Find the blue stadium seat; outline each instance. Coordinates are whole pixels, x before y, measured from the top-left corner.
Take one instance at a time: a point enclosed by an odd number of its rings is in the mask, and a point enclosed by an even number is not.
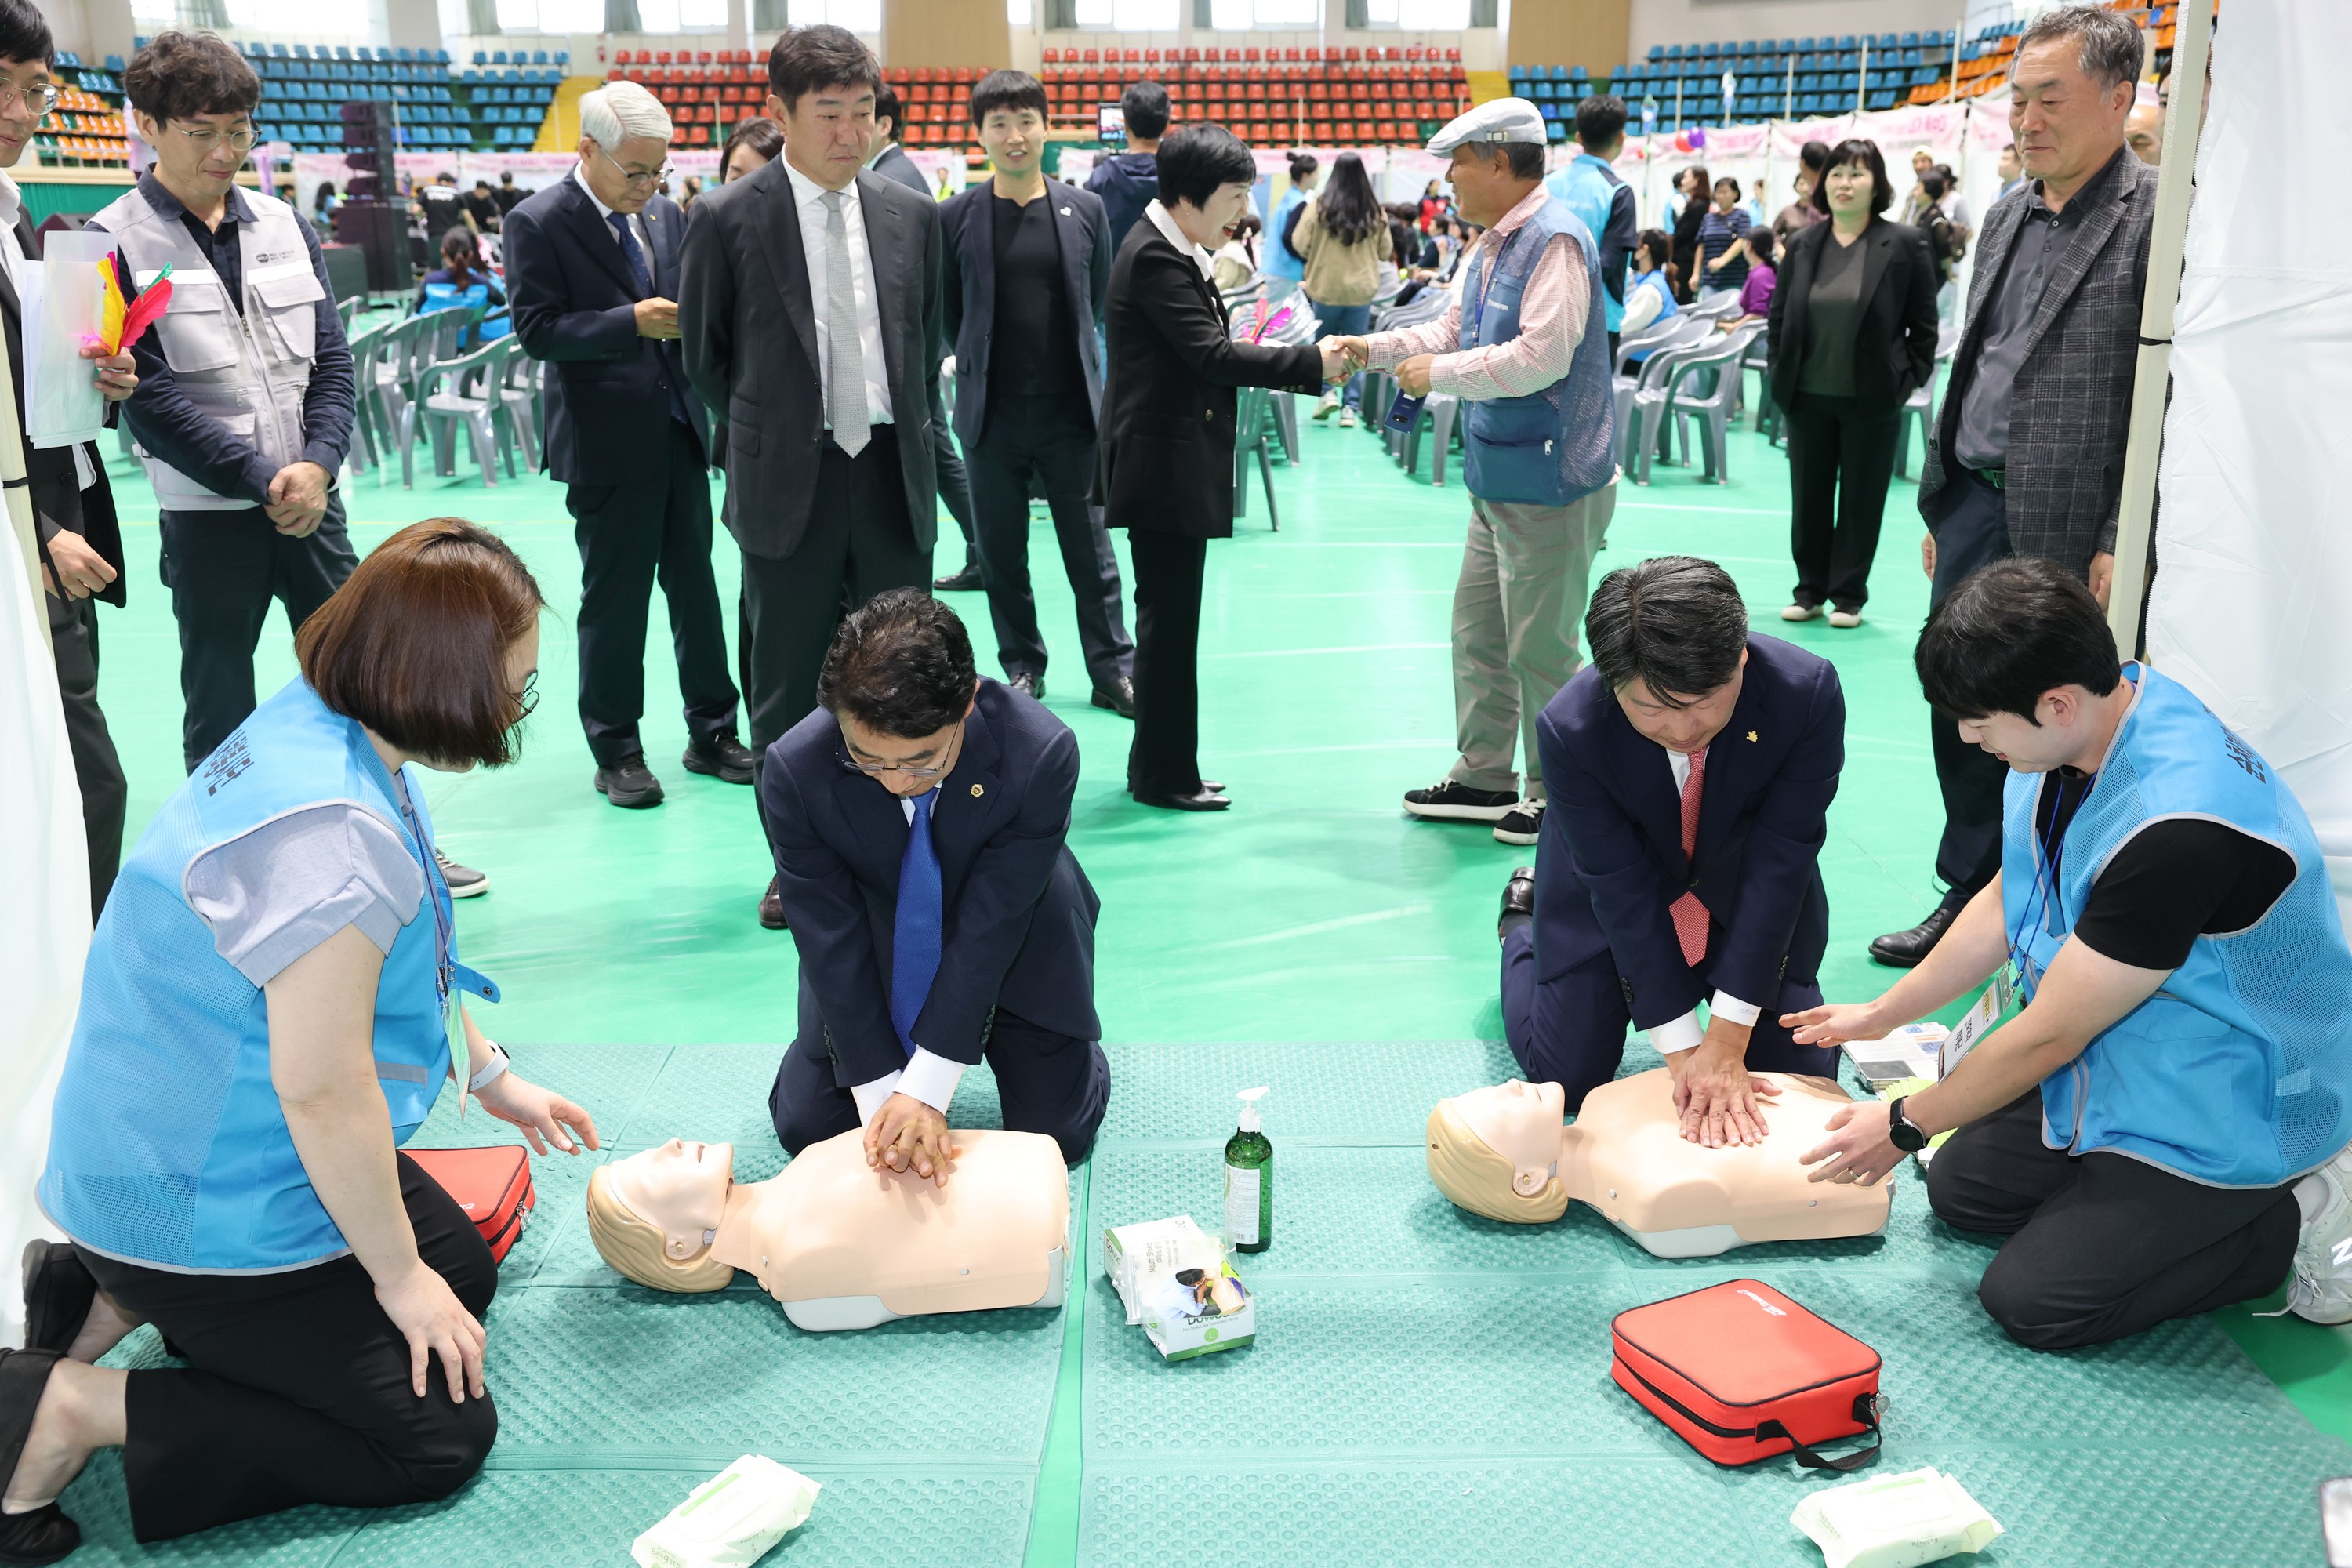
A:
[[[1666,58],[1670,60],[1681,60],[1684,57],[1684,46],[1677,44],[1667,46]]]
[[[1719,53],[1719,44],[1710,41],[1700,46],[1699,52],[1702,58],[1710,59],[1717,58]]]
[[[1652,45],[1647,52],[1645,58],[1654,62],[1663,60],[1665,57],[1664,46]]]

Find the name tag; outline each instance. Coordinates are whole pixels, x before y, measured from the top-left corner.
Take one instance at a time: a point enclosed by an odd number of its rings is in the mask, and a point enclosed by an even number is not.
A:
[[[2005,962],[1988,987],[1964,1017],[1954,1026],[1938,1047],[1938,1078],[1948,1077],[1959,1062],[2010,1014],[2018,990],[2013,967]]]

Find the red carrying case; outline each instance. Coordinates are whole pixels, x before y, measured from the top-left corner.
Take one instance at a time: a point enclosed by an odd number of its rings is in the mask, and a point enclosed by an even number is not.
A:
[[[1706,1458],[1720,1465],[1738,1466],[1789,1452],[1804,1467],[1852,1471],[1878,1452],[1880,1356],[1870,1348],[1759,1280],[1738,1279],[1626,1311],[1612,1321],[1612,1377],[1619,1385]],[[1870,1447],[1833,1458],[1814,1452],[1814,1446],[1868,1432]]]
[[[521,1234],[536,1200],[528,1152],[518,1145],[478,1148],[414,1149],[404,1151],[451,1195],[477,1226],[496,1260],[502,1261]]]

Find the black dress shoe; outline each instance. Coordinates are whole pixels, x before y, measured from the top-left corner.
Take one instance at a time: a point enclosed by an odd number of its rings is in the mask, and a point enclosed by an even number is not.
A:
[[[98,1288],[72,1245],[37,1237],[26,1245],[22,1257],[21,1274],[27,1350],[63,1352],[68,1350],[88,1317]]]
[[[46,1384],[60,1355],[54,1351],[0,1349],[0,1489],[11,1479],[26,1444]],[[0,1563],[34,1568],[60,1561],[76,1550],[81,1540],[78,1525],[53,1502],[25,1513],[0,1515]]]
[[[1042,700],[1045,686],[1042,677],[1027,672],[1013,675],[1004,683],[1010,689],[1020,692],[1034,700]]]
[[[664,797],[662,786],[647,767],[642,753],[633,753],[609,767],[600,766],[595,773],[594,786],[613,805],[632,809],[647,808],[660,804]]]
[[[781,903],[780,878],[772,878],[771,883],[759,902],[759,920],[761,926],[769,930],[787,930],[787,920]]]
[[[1133,798],[1139,804],[1163,809],[1195,812],[1211,812],[1227,809],[1231,804],[1229,798],[1208,788],[1204,783],[1198,792],[1187,795],[1136,794]]]
[[[1517,915],[1532,917],[1535,908],[1535,872],[1532,867],[1518,867],[1512,870],[1503,895],[1500,912],[1502,919]]]
[[[1131,678],[1120,677],[1109,687],[1097,686],[1094,689],[1089,700],[1093,706],[1113,711],[1121,717],[1132,721],[1137,715],[1134,689]]]
[[[935,592],[981,592],[984,586],[977,562],[968,562],[960,571],[934,579],[933,587]]]
[[[682,758],[684,768],[692,773],[717,777],[730,784],[747,784],[753,782],[756,755],[730,732],[689,744]]]
[[[1874,959],[1891,966],[1908,968],[1917,965],[1933,949],[1956,920],[1958,911],[1947,907],[1939,907],[1916,927],[1879,936],[1869,943],[1869,953]]]

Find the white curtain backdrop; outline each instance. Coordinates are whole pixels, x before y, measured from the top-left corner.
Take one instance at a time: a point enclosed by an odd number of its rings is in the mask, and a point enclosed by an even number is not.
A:
[[[2213,97],[2203,136],[2171,368],[2174,383],[2159,474],[2158,568],[2150,602],[2148,644],[2157,667],[2182,680],[2281,772],[2315,823],[2340,902],[2352,914],[2352,224],[2339,204],[2310,199],[2339,137],[2336,63],[2352,50],[2352,5],[2233,6],[2213,43]]]
[[[26,1241],[37,1234],[57,1234],[39,1217],[33,1193],[47,1151],[50,1103],[78,1007],[83,963],[90,934],[88,864],[79,793],[65,729],[54,665],[40,621],[41,590],[28,581],[23,549],[11,530],[0,526],[0,758],[9,759],[0,773],[0,1344],[22,1344],[22,1310],[14,1265]]]

